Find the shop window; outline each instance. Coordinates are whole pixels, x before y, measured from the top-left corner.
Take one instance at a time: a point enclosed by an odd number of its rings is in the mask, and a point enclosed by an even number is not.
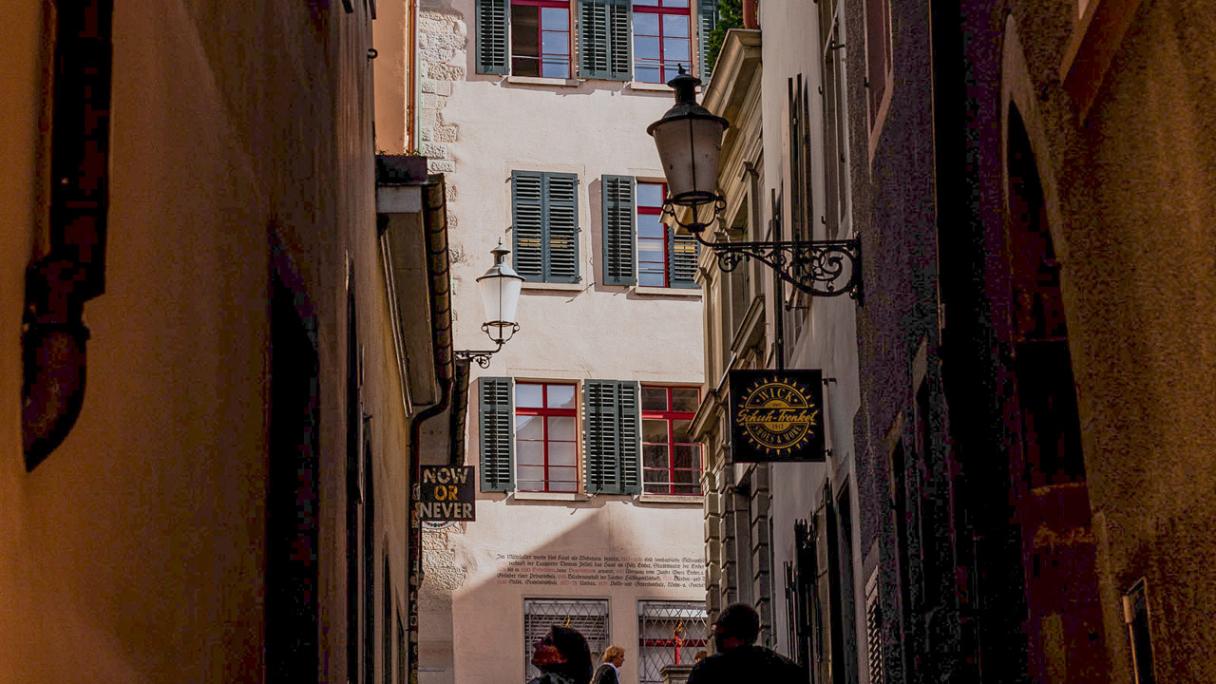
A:
[[[597,654],[602,654],[609,644],[609,601],[603,600],[556,599],[524,599],[524,632],[523,647],[526,670],[525,680],[529,681],[542,674],[531,662],[534,644],[544,638],[554,625],[576,629],[587,641],[594,661],[598,661]]]
[[[663,684],[662,669],[668,665],[692,663],[697,650],[708,650],[710,632],[708,615],[702,602],[670,601],[641,601],[639,605],[638,630],[639,639],[638,654],[638,684]]]

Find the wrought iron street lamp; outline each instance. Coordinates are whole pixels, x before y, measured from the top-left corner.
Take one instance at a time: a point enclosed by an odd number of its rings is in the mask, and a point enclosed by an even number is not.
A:
[[[756,259],[774,269],[780,278],[802,291],[815,296],[836,296],[846,294],[861,301],[860,246],[859,240],[786,241],[756,242],[708,241],[702,236],[707,228],[719,220],[726,207],[725,197],[717,190],[718,166],[723,136],[730,124],[727,120],[712,113],[696,102],[695,92],[701,81],[685,72],[681,65],[678,75],[667,83],[675,92],[675,105],[646,129],[654,139],[667,180],[669,193],[664,203],[663,213],[695,237],[698,242],[714,251],[720,270],[731,272],[746,258]]]
[[[483,304],[486,320],[481,327],[496,347],[491,350],[456,350],[456,359],[475,361],[482,369],[489,366],[490,356],[497,352],[510,340],[520,327],[516,319],[519,300],[524,279],[505,260],[510,251],[504,248],[501,241],[491,253],[494,257],[494,264],[476,280]]]

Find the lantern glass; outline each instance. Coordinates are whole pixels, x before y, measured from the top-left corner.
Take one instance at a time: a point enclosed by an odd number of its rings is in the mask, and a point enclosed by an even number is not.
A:
[[[665,174],[671,199],[676,205],[689,206],[709,202],[716,198],[718,166],[722,139],[726,126],[724,121],[718,118],[689,115],[667,119],[656,124],[652,132]]]
[[[496,262],[477,282],[485,311],[487,334],[496,342],[503,342],[510,337],[511,332],[516,324],[517,310],[524,279],[516,273],[510,265],[505,262],[506,250],[498,249],[494,251]]]

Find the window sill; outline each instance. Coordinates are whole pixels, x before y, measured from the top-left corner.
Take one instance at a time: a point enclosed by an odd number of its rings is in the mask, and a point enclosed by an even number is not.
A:
[[[541,77],[534,77],[509,75],[505,79],[507,83],[519,85],[527,85],[557,87],[578,87],[582,81],[575,79],[565,79]]]
[[[590,497],[582,493],[568,492],[523,492],[517,491],[512,493],[509,498],[513,500],[528,501],[561,501],[576,502],[587,501]]]
[[[654,83],[634,81],[630,81],[626,83],[626,87],[631,90],[646,92],[672,92],[672,88],[666,84],[660,83]]]
[[[662,296],[666,297],[701,298],[702,292],[700,288],[671,288],[638,286],[634,286],[630,289],[636,294],[642,296]]]
[[[636,499],[637,503],[650,504],[679,504],[700,507],[703,505],[703,495],[672,495],[650,494],[641,494]]]
[[[583,283],[557,283],[535,282],[529,282],[525,281],[522,285],[523,290],[551,291],[572,292],[580,292],[587,288]]]

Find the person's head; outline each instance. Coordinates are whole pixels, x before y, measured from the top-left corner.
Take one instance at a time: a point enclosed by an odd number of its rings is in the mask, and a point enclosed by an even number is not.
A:
[[[584,637],[576,630],[554,625],[547,634],[533,645],[534,650],[531,663],[543,672],[559,674],[571,679],[576,684],[587,684],[591,678],[592,672],[590,649]]]
[[[604,651],[603,658],[603,663],[610,663],[618,668],[622,667],[625,657],[625,648],[615,645],[611,645]]]
[[[759,616],[756,611],[749,605],[742,603],[734,603],[723,609],[713,624],[713,630],[715,645],[718,652],[725,653],[740,647],[752,645],[758,639],[760,628]]]

